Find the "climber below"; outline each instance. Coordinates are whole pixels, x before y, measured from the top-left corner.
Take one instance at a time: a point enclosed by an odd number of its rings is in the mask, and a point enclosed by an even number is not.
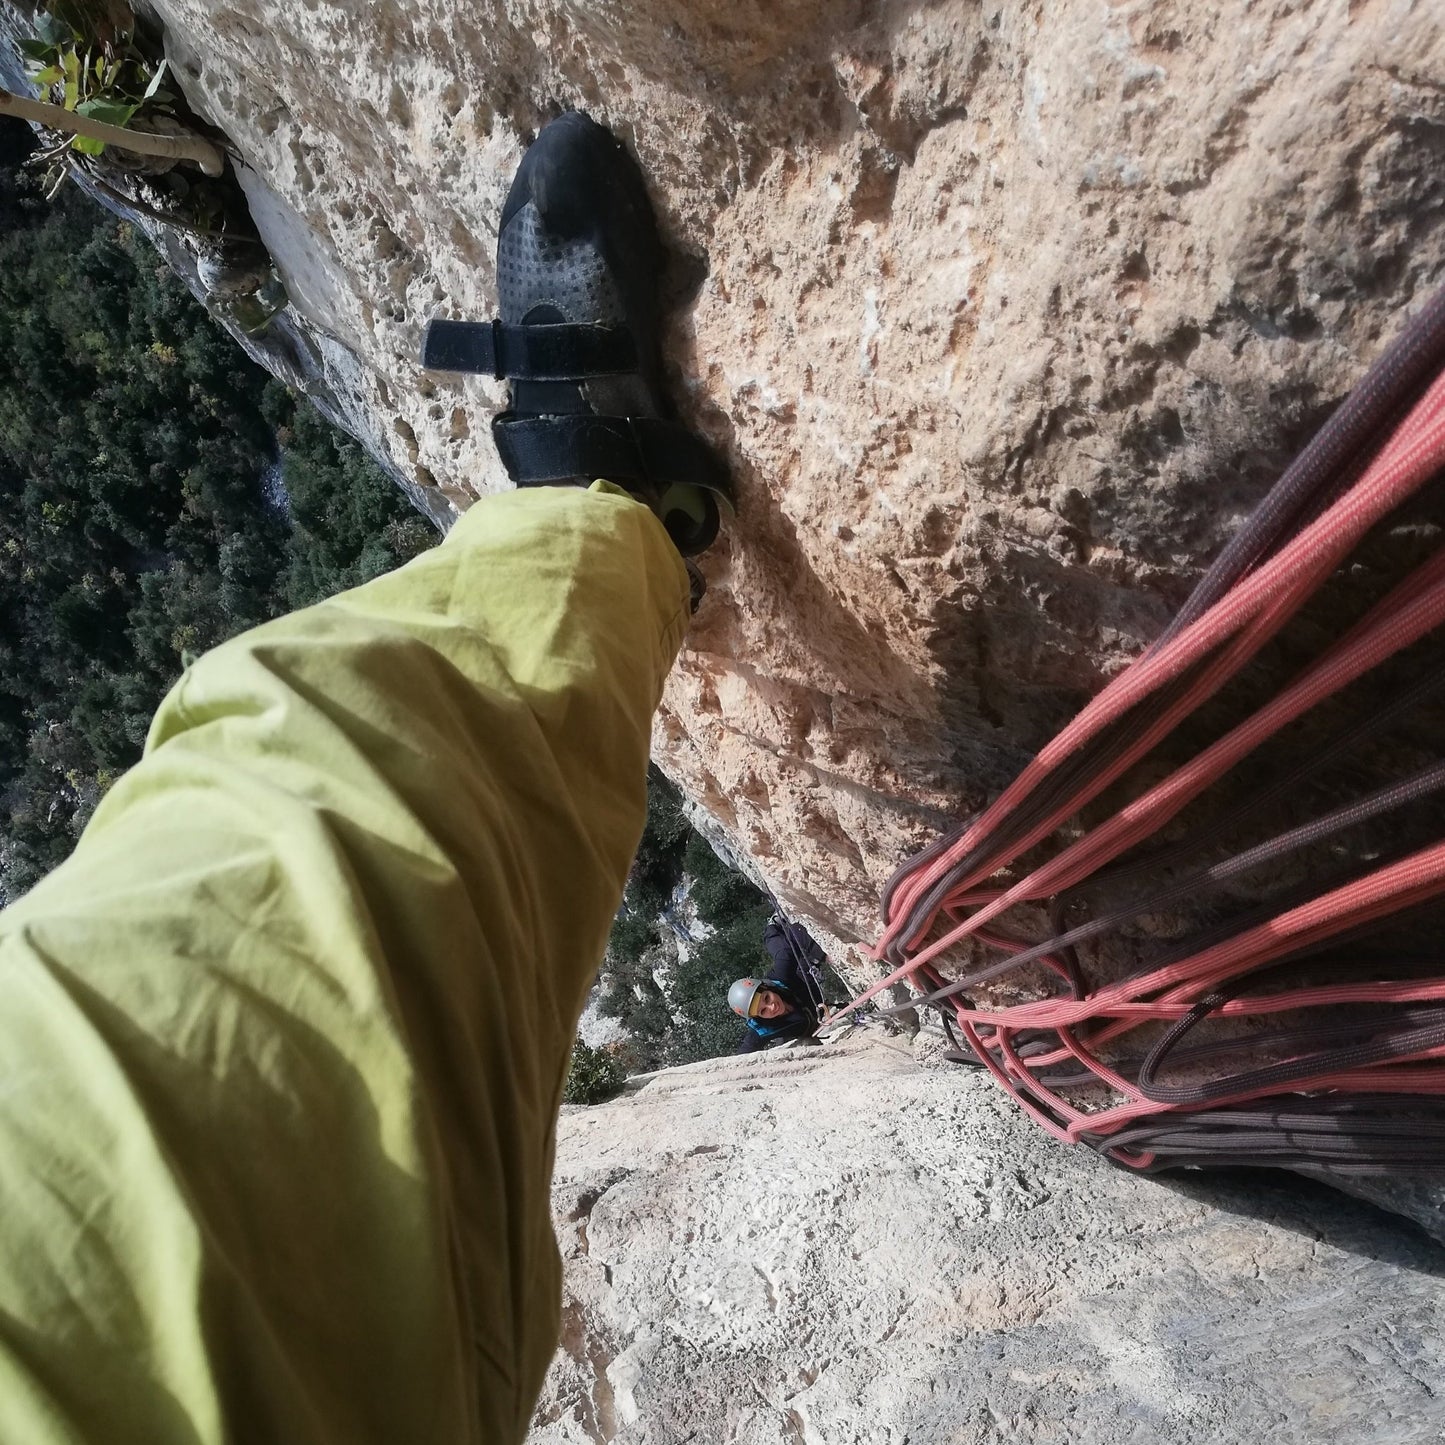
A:
[[[803,926],[775,917],[766,928],[763,941],[773,963],[763,979],[740,978],[731,985],[728,995],[729,1006],[746,1020],[748,1026],[737,1053],[751,1053],[778,1043],[811,1039],[828,1011],[823,1003],[822,968],[827,956]]]

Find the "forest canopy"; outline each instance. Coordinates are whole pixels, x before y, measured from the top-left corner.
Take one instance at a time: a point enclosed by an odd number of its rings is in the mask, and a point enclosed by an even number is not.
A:
[[[356,445],[256,367],[183,287],[141,236],[68,185],[48,204],[20,165],[31,144],[26,127],[0,123],[0,841],[0,898],[12,900],[64,859],[106,786],[139,756],[151,715],[188,658],[248,627],[366,580],[436,542],[436,534]]]

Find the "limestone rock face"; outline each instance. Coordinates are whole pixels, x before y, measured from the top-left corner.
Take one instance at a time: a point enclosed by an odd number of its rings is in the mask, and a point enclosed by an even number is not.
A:
[[[1227,1176],[1152,1182],[1129,1176],[1090,1154],[1054,1148],[986,1079],[923,1069],[885,1043],[706,1062],[657,1076],[637,1093],[596,1108],[563,1110],[553,1208],[565,1258],[564,1338],[533,1423],[534,1445],[730,1441],[740,1445],[945,1445],[1056,1441],[1063,1445],[1198,1445],[1198,1441],[1427,1442],[1445,1432],[1439,1248],[1324,1188]]]
[[[425,318],[491,314],[496,215],[524,143],[560,107],[584,106],[635,146],[675,257],[665,284],[676,305],[668,346],[684,411],[732,457],[742,515],[706,566],[712,588],[669,686],[655,736],[658,760],[712,814],[789,906],[843,941],[870,933],[880,880],[944,818],[977,805],[1114,669],[1157,632],[1199,571],[1299,442],[1445,270],[1445,28],[1440,7],[1408,0],[1005,4],[774,0],[506,0],[502,3],[150,0],[189,100],[232,139],[255,216],[355,425],[439,514],[503,484],[486,429],[501,392],[492,382],[422,376],[413,360]]]

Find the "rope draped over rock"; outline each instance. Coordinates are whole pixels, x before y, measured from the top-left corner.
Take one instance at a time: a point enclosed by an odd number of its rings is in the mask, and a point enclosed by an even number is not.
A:
[[[1445,684],[1445,650],[1438,651],[1411,685],[1195,836],[1142,862],[1111,867],[1272,737],[1445,623],[1445,544],[1269,700],[1098,824],[1081,830],[1040,865],[1019,868],[1020,860],[1110,787],[1235,677],[1345,563],[1369,531],[1416,494],[1445,466],[1445,291],[1421,311],[1297,458],[1209,570],[1163,635],[1077,715],[980,816],[945,835],[899,868],[884,890],[884,933],[872,952],[892,970],[852,1002],[850,1010],[906,979],[960,1031],[970,1054],[1050,1133],[1142,1170],[1196,1162],[1307,1163],[1363,1172],[1445,1165],[1445,957],[1386,962],[1349,947],[1393,917],[1445,894],[1445,840],[1295,887],[1159,953],[1128,977],[1091,987],[1074,950],[1125,924],[1442,790],[1445,764],[1434,764],[1076,926],[1065,926],[1067,911],[1106,882],[1155,877],[1388,730]],[[964,991],[1034,964],[1044,965],[1063,985],[1057,996],[990,1010],[974,1005]],[[1049,903],[1053,936],[1032,944],[994,927],[1013,906]],[[1256,1033],[1182,1048],[1180,1042],[1207,1018],[1247,1022]],[[945,972],[946,954],[967,939],[1001,956],[960,976]],[[1268,1019],[1312,1010],[1297,1027],[1269,1033]],[[1190,1073],[1187,1082],[1164,1081],[1165,1066]]]

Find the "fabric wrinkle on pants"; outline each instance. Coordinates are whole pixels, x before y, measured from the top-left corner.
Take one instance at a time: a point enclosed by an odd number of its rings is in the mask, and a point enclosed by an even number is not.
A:
[[[556,1117],[571,1043],[644,822],[651,719],[689,619],[687,573],[655,517],[618,489],[604,485],[511,492],[477,502],[442,545],[388,576],[230,641],[191,666],[158,710],[142,760],[106,797],[69,861],[0,917],[5,1223],[0,1268],[0,1439],[31,1442],[501,1442],[521,1440],[559,1333],[560,1268],[548,1205]]]

